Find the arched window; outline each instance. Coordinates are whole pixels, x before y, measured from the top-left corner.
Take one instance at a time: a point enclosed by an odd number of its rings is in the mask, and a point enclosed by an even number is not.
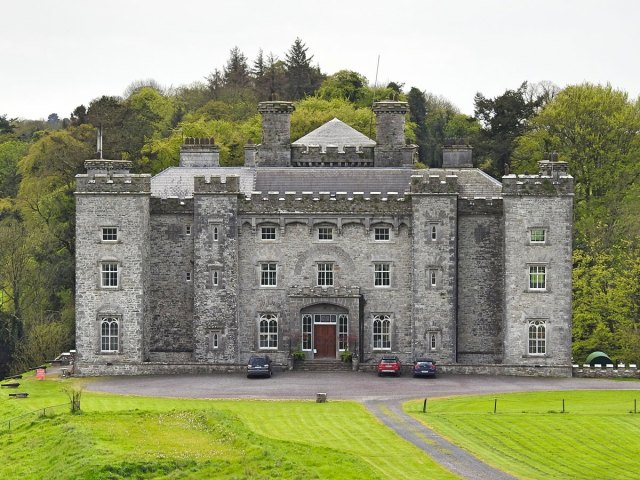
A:
[[[218,349],[219,347],[219,333],[217,332],[213,332],[211,336],[211,345],[212,349]]]
[[[119,347],[119,323],[117,319],[112,317],[106,317],[101,320],[101,352],[117,352]]]
[[[528,353],[534,355],[542,355],[546,353],[546,322],[541,320],[529,321],[528,332]]]
[[[271,314],[261,314],[259,322],[259,349],[278,349],[278,320],[277,315]]]
[[[437,346],[437,340],[435,332],[430,335],[430,349],[433,351],[435,351]]]
[[[373,348],[380,350],[391,350],[390,331],[390,315],[374,315],[373,320]]]

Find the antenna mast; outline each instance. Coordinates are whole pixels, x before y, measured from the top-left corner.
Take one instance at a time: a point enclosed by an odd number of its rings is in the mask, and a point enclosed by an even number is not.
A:
[[[376,72],[375,77],[373,92],[372,105],[372,109],[375,102],[375,98],[377,85],[378,74],[380,59],[380,55],[379,53],[377,60]],[[372,131],[373,115],[373,111],[372,111],[370,119],[369,136],[371,139]]]
[[[97,158],[99,159],[103,159],[103,137],[102,124],[98,127],[97,136]]]

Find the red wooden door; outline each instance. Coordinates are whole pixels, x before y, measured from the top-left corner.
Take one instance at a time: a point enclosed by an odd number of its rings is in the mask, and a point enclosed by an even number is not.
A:
[[[336,358],[336,326],[333,324],[316,324],[314,328],[314,348],[316,349],[315,358]]]

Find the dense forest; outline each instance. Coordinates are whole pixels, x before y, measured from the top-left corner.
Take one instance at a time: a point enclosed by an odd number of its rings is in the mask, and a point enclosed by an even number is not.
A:
[[[592,350],[602,350],[619,361],[640,362],[640,118],[640,101],[608,85],[580,84],[561,89],[550,83],[523,83],[492,99],[478,93],[474,99],[474,116],[464,115],[445,98],[396,81],[379,87],[357,72],[344,70],[329,75],[320,71],[303,41],[297,38],[283,58],[260,51],[252,63],[236,46],[221,70],[216,68],[203,81],[167,90],[151,79],[132,82],[121,97],[102,96],[75,108],[66,119],[53,112],[46,120],[11,119],[0,113],[0,375],[22,371],[74,346],[74,175],[83,172],[83,161],[95,155],[96,126],[104,130],[103,150],[105,158],[132,160],[136,172],[156,173],[178,162],[180,145],[186,136],[212,136],[220,146],[222,165],[242,165],[246,142],[260,143],[261,135],[257,102],[267,100],[292,100],[297,106],[292,118],[292,138],[298,138],[336,116],[371,138],[375,129],[371,103],[385,99],[405,100],[410,104],[406,138],[419,146],[419,168],[439,167],[442,147],[450,138],[463,139],[474,147],[474,163],[496,179],[505,173],[537,172],[536,162],[551,155],[567,163],[576,181],[573,286],[573,350],[575,362],[581,362]]]

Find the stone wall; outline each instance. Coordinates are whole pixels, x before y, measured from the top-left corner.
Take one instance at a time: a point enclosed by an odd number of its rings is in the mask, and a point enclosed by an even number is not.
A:
[[[457,362],[471,364],[482,363],[502,363],[503,343],[503,293],[504,289],[503,264],[504,257],[503,242],[502,199],[486,200],[482,199],[468,200],[458,200],[458,297]]]
[[[640,379],[640,370],[638,369],[636,364],[624,364],[614,365],[612,364],[603,366],[599,365],[592,366],[588,364],[578,365],[572,365],[572,371],[573,377],[584,378],[635,378]]]

